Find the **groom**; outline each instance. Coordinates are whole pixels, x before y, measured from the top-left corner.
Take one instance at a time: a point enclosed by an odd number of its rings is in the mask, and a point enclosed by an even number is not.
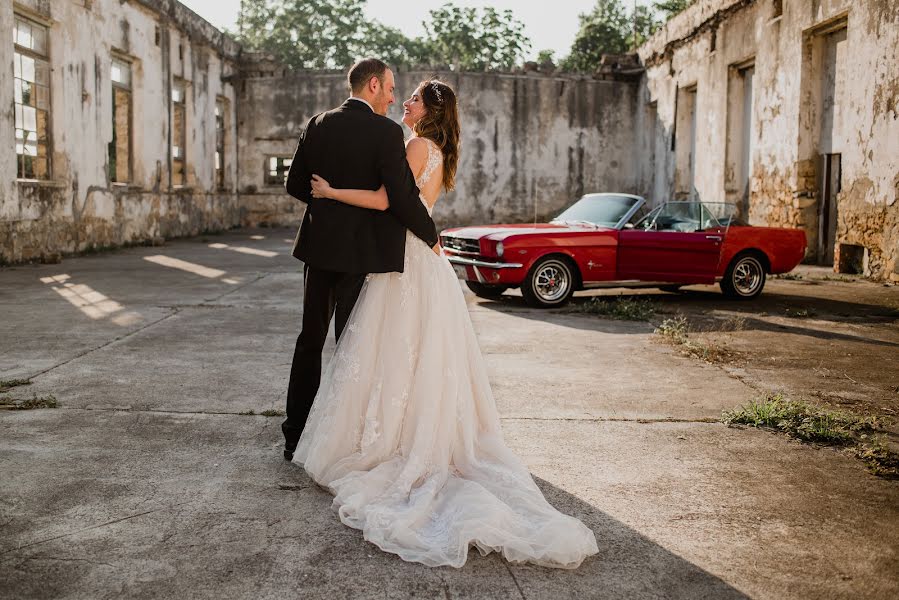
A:
[[[394,75],[384,62],[370,57],[354,64],[347,75],[351,96],[339,107],[312,117],[302,132],[286,181],[287,193],[308,205],[292,254],[304,263],[304,289],[302,329],[297,340],[291,368],[286,407],[287,418],[281,426],[285,439],[284,458],[291,461],[320,383],[322,352],[331,319],[336,313],[335,332],[339,339],[368,273],[403,272],[405,233],[407,229],[433,247],[438,239],[435,225],[419,198],[419,192],[407,162],[402,127],[385,116],[389,105],[394,103]],[[312,198],[310,181],[313,173],[321,176],[335,187],[377,190],[383,183],[389,198],[389,208],[385,211],[358,208],[326,199]]]

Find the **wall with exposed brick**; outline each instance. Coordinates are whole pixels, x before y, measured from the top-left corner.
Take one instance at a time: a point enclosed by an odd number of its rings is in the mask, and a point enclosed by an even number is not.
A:
[[[646,71],[640,103],[650,104],[656,117],[653,191],[657,195],[685,196],[691,192],[703,200],[739,202],[738,165],[729,155],[737,151],[740,128],[740,74],[748,67],[753,68],[752,91],[748,219],[753,224],[804,228],[809,239],[809,261],[829,262],[828,247],[840,267],[840,250],[862,250],[864,273],[878,278],[899,280],[899,25],[899,11],[894,0],[700,0],[676,17],[638,50]],[[829,245],[823,215],[824,154],[839,154],[841,167],[836,202],[835,240]],[[695,86],[696,108],[693,179],[678,166],[689,165],[690,136],[677,126],[688,119],[678,112],[678,99]]]
[[[214,181],[214,155],[216,139],[214,110],[216,98],[225,98],[233,108],[234,87],[221,79],[233,73],[238,48],[217,30],[178,2],[62,1],[25,0],[0,4],[0,82],[0,106],[11,107],[0,114],[0,139],[7,139],[7,150],[0,154],[0,261],[57,260],[60,255],[94,248],[144,242],[238,225],[239,209],[236,191],[236,123],[233,115],[226,117],[225,186],[219,190]],[[46,26],[49,34],[50,92],[49,130],[51,167],[49,177],[33,180],[17,179],[17,156],[9,146],[15,138],[16,122],[13,82],[13,34],[14,14]],[[108,148],[113,128],[111,59],[114,55],[132,63],[132,173],[129,183],[111,183],[108,173]],[[171,85],[173,76],[186,82],[186,182],[182,187],[170,185]]]

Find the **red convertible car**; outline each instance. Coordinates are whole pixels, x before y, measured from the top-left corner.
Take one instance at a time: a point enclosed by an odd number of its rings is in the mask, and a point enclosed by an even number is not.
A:
[[[471,290],[480,297],[495,298],[508,289],[519,287],[526,302],[534,307],[553,307],[566,303],[574,291],[604,287],[654,287],[676,292],[682,285],[719,283],[724,294],[735,299],[754,299],[764,288],[766,275],[789,272],[803,259],[807,245],[803,230],[749,226],[734,218],[734,205],[686,201],[671,201],[649,211],[642,197],[624,194],[587,194],[549,223],[479,226],[448,229],[441,232],[441,244],[450,262]]]

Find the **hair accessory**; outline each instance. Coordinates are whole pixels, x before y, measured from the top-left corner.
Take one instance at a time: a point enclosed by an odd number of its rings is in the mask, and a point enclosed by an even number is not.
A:
[[[439,88],[438,81],[434,80],[431,83],[431,87],[437,97],[438,101],[438,102],[442,103],[443,101],[442,94]]]

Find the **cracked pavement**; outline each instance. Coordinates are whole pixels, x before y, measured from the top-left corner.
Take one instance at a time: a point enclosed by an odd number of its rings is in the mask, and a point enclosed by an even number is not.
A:
[[[381,552],[339,522],[330,509],[330,495],[280,456],[280,418],[259,416],[264,410],[282,410],[292,350],[300,321],[301,265],[289,255],[293,230],[260,229],[169,242],[163,247],[134,248],[50,264],[0,269],[0,379],[32,379],[5,394],[18,399],[54,394],[60,408],[0,413],[0,597],[7,598],[399,598],[893,598],[899,595],[899,485],[873,477],[846,452],[801,444],[761,430],[728,428],[716,421],[722,412],[759,395],[743,374],[686,358],[652,339],[653,325],[528,309],[514,299],[494,304],[466,295],[510,446],[523,458],[552,504],[581,519],[596,533],[601,552],[573,572],[509,564],[494,555],[472,553],[464,569],[429,569]]]

